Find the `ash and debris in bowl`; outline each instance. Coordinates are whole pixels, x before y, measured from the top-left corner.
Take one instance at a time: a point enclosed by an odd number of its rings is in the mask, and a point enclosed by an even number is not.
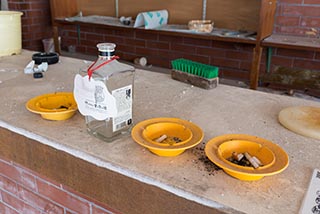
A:
[[[215,175],[217,172],[218,171],[222,169],[216,165],[211,161],[208,158],[205,154],[204,147],[205,149],[205,142],[203,142],[196,147],[192,149],[192,153],[198,158],[192,160],[192,161],[198,169],[200,171],[204,172],[203,177],[205,174],[210,175]]]

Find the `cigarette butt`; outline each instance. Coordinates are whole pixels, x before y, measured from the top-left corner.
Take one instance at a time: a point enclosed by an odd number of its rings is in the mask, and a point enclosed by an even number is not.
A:
[[[255,161],[250,155],[248,152],[245,152],[244,155],[246,158],[254,168],[258,168],[259,166],[260,165],[256,162]]]
[[[254,156],[252,157],[257,164],[259,164],[259,166],[263,166],[263,165],[259,159],[256,157]]]
[[[250,154],[247,152],[245,152],[244,155],[246,158],[248,160],[252,158]]]
[[[163,135],[153,141],[160,143],[166,139],[167,137],[165,134]]]
[[[241,153],[238,154],[237,152],[234,152],[233,151],[232,156],[235,160],[239,161],[245,156]]]

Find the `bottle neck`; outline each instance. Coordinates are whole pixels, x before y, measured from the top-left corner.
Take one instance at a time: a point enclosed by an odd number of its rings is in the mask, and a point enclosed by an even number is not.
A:
[[[105,59],[109,60],[110,59],[115,55],[115,51],[111,52],[106,51],[108,52],[100,51],[99,52],[99,58]]]

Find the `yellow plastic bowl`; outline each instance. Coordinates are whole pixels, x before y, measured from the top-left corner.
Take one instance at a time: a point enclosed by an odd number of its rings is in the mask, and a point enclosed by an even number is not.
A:
[[[192,137],[193,136],[191,130],[185,126],[177,123],[165,122],[160,122],[152,124],[145,126],[147,127],[143,130],[142,134],[145,139],[150,142],[161,146],[178,146],[183,144],[189,141]],[[164,135],[168,136],[167,137],[167,138],[161,142],[156,142],[155,140]],[[179,138],[180,142],[176,141],[174,140]]]
[[[186,149],[183,148],[174,150],[163,150],[151,148],[148,148],[151,152],[159,156],[166,157],[172,157],[177,156],[183,153]]]
[[[206,156],[215,164],[223,169],[229,175],[241,180],[250,181],[258,180],[266,176],[274,175],[279,173],[286,169],[289,163],[289,158],[285,151],[279,146],[275,144],[268,140],[254,136],[242,134],[228,134],[216,137],[212,139],[206,144],[205,151]],[[242,166],[238,165],[227,160],[228,158],[232,156],[232,152],[242,153],[247,152],[252,156],[256,156],[262,163],[264,165],[257,168]]]
[[[135,125],[132,130],[132,137],[135,142],[146,148],[153,153],[159,156],[171,157],[179,155],[187,149],[191,148],[197,145],[203,140],[204,134],[201,128],[194,124],[188,121],[177,118],[154,118],[142,121]],[[183,141],[179,143],[176,143],[172,145],[164,143],[158,143],[153,140],[159,137],[164,134],[170,137],[178,137]]]
[[[261,144],[249,141],[241,140],[233,140],[222,143],[219,147],[217,151],[218,153],[218,157],[220,157],[226,164],[233,165],[235,168],[254,171],[257,170],[270,167],[275,161],[275,157],[273,152],[265,146],[262,146]],[[230,160],[226,160],[231,157],[233,152],[239,153],[243,153],[247,152],[252,156],[254,156],[260,160],[263,165],[258,168],[260,169],[255,169],[252,167],[238,165],[229,161]],[[234,170],[229,170],[226,168],[223,170],[228,174],[239,179],[244,180],[252,180],[252,177],[249,178],[247,174],[245,175],[232,171]],[[256,180],[261,178],[264,176],[255,176],[254,179]]]
[[[30,111],[34,113],[40,114],[44,119],[51,120],[66,120],[72,117],[75,113],[77,109],[77,105],[72,92],[57,92],[56,93],[40,95],[29,100],[26,105],[26,108]]]
[[[252,156],[254,156],[260,160],[263,165],[261,168],[265,168],[271,166],[275,161],[275,157],[273,152],[265,146],[262,146],[261,144],[249,141],[241,140],[233,140],[222,143],[218,148],[218,154],[220,158],[228,163],[240,168],[247,168],[247,167],[238,165],[231,162],[227,160],[227,159],[231,157],[233,152],[239,153],[243,153],[247,152]],[[253,169],[253,167],[249,167],[249,168]]]

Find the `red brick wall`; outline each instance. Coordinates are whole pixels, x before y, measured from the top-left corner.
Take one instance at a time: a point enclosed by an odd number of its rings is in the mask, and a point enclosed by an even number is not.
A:
[[[21,20],[22,22],[22,47],[26,49],[34,50],[43,51],[42,39],[52,37],[51,24],[50,9],[49,0],[8,0],[9,11],[10,10],[20,11],[24,13]]]
[[[274,32],[281,34],[304,36],[313,37],[320,37],[320,0],[278,0],[276,16],[274,28]],[[320,53],[313,51],[291,50],[285,49],[275,48],[273,49],[272,66],[272,70],[277,66],[281,66],[293,68],[298,68],[314,70],[320,70]],[[314,29],[319,32],[315,35],[308,35],[312,30],[310,29]]]
[[[248,81],[250,67],[251,63],[252,45],[219,42],[207,40],[194,39],[183,37],[167,36],[151,33],[136,32],[133,30],[118,30],[80,27],[81,39],[79,42],[76,27],[66,27],[60,30],[62,37],[62,46],[65,51],[69,45],[75,45],[78,52],[89,54],[96,55],[96,50],[95,45],[99,42],[114,42],[118,45],[117,49],[117,53],[122,59],[131,60],[138,56],[146,56],[150,64],[167,68],[170,68],[170,60],[181,57],[209,64],[215,65],[220,67],[220,76],[230,78]],[[278,0],[277,5],[276,20],[274,26],[274,32],[283,34],[294,35],[304,35],[313,28],[320,31],[320,0]],[[48,0],[9,0],[9,6],[10,10],[19,10],[25,12],[22,18],[23,32],[23,48],[39,51],[43,51],[43,48],[41,40],[52,36],[50,25],[50,8]],[[319,70],[319,54],[315,52],[284,50],[273,48],[274,57],[272,59],[273,66],[281,66],[300,67],[308,69],[315,69]],[[265,72],[265,57],[263,57],[261,73]]]
[[[319,31],[318,36],[320,36],[320,0],[278,0],[276,16],[276,19],[274,27],[274,32],[283,34],[298,35],[304,35],[313,28]]]
[[[274,32],[278,33],[294,35],[303,35],[312,28],[314,28],[320,31],[320,0],[278,0],[277,7],[276,18],[274,26]],[[22,0],[8,0],[10,10],[18,10],[23,12],[24,14],[22,18],[23,32],[23,47],[28,49],[37,50],[43,50],[41,39],[51,37],[52,35],[50,26],[51,22],[49,0],[28,0],[30,1]]]
[[[279,48],[273,50],[273,54],[272,61],[273,68],[275,68],[275,66],[280,66],[292,68],[297,68],[315,70],[320,70],[320,54],[319,52],[311,51],[284,49]]]
[[[87,197],[80,194],[64,185],[59,184],[17,164],[7,160],[5,160],[0,157],[0,214],[16,214],[20,213],[27,214],[76,214],[74,213],[83,214],[103,214],[118,213],[105,205],[97,202]]]
[[[141,31],[132,29],[106,29],[95,27],[80,27],[80,38],[79,42],[75,26],[65,26],[59,29],[62,36],[62,48],[66,50],[68,45],[75,45],[78,52],[94,55],[97,55],[97,51],[96,44],[100,42],[113,42],[117,44],[116,53],[122,59],[130,61],[139,56],[146,56],[149,64],[162,67],[169,68],[171,60],[182,57],[207,64],[215,65],[220,67],[220,76],[226,76],[243,79],[249,78],[249,72],[251,64],[253,45],[230,43],[202,39],[188,38],[188,37],[165,35],[154,32]]]

